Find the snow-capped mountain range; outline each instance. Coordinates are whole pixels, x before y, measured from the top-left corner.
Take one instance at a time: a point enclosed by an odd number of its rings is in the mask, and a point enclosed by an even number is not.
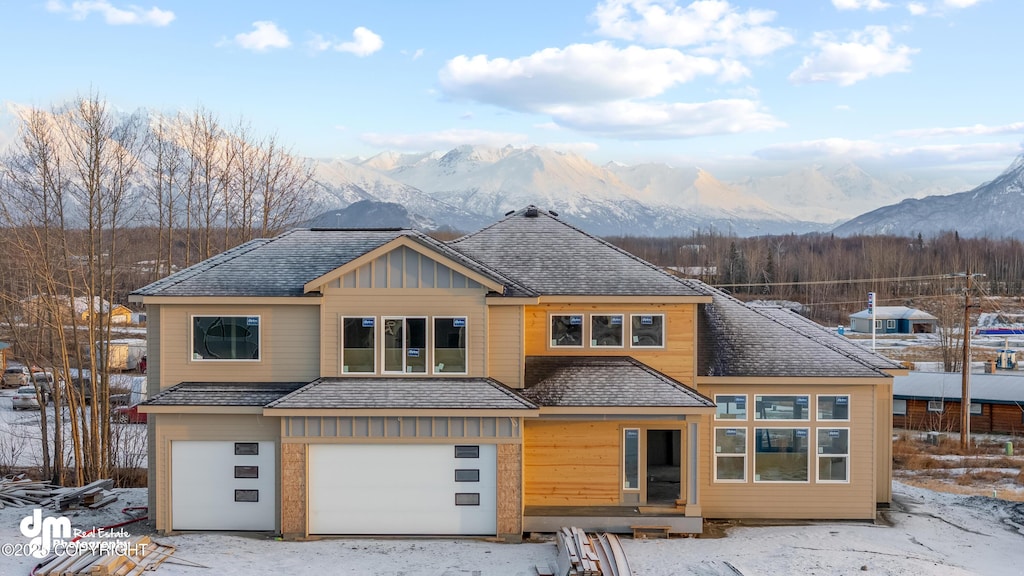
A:
[[[739,235],[798,233],[830,230],[838,223],[869,210],[910,197],[958,192],[971,186],[965,181],[871,175],[853,163],[839,166],[814,165],[777,176],[749,177],[733,182],[722,181],[704,169],[656,164],[623,165],[615,162],[599,166],[576,154],[539,147],[505,147],[461,146],[446,152],[407,154],[385,152],[366,159],[316,160],[315,171],[322,206],[341,209],[362,199],[403,205],[412,219],[426,226],[471,230],[490,223],[507,212],[531,204],[553,210],[569,222],[598,235],[688,235],[694,231],[711,229]]]

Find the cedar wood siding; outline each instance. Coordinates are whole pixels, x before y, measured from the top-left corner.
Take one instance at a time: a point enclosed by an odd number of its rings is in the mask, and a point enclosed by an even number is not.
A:
[[[892,500],[892,437],[893,423],[892,410],[893,392],[892,379],[880,380],[875,389],[875,411],[876,433],[875,455],[876,459],[876,504],[889,504]]]
[[[429,319],[436,316],[448,317],[464,315],[467,319],[467,368],[469,377],[487,377],[485,369],[487,348],[485,344],[487,313],[485,299],[486,289],[448,289],[418,288],[400,289],[323,288],[324,300],[323,304],[320,372],[317,376],[330,377],[343,376],[341,358],[341,333],[343,317],[373,316],[378,318],[385,316],[428,317],[428,348],[432,354],[433,338],[433,329]],[[381,347],[382,339],[378,328],[376,360],[378,374],[382,372]]]
[[[158,370],[159,390],[183,382],[284,382],[311,381],[320,376],[319,370],[320,332],[319,307],[312,305],[280,305],[256,304],[190,305],[184,303],[180,305],[160,305],[159,328],[160,357],[167,362],[162,365],[155,359],[149,364]],[[195,315],[233,315],[260,316],[260,361],[193,361],[191,345],[191,317]],[[151,397],[156,390],[150,381]]]
[[[717,384],[702,383],[701,391],[713,399],[716,394],[738,395],[747,394],[748,417],[746,421],[705,419],[700,426],[700,500],[705,518],[825,519],[874,519],[876,511],[876,483],[878,474],[874,457],[877,430],[875,424],[876,405],[875,386],[815,383],[804,385],[776,384],[767,378],[763,384]],[[754,427],[809,428],[809,483],[754,482]],[[817,483],[816,429],[820,428],[850,428],[849,483]],[[714,429],[716,428],[747,428],[747,444],[746,481],[742,483],[713,483],[715,451]],[[811,421],[753,420],[754,394],[806,394],[810,396]],[[818,394],[850,394],[850,421],[816,421],[816,398]]]
[[[524,505],[529,506],[567,506],[616,505],[620,503],[620,449],[621,423],[605,421],[594,422],[538,421],[528,420],[524,424],[523,454],[524,474]]]
[[[945,400],[943,405],[944,409],[942,413],[928,412],[927,408],[928,400],[922,399],[907,399],[907,415],[893,415],[894,426],[898,428],[944,432],[959,432],[960,428],[961,404],[959,400]],[[989,403],[982,400],[973,401],[982,405],[982,413],[970,415],[970,427],[972,432],[979,433],[1017,434],[1024,429],[1024,408],[1011,404],[1001,404]]]
[[[594,304],[572,303],[529,306],[524,309],[525,351],[526,356],[552,355],[557,356],[630,356],[659,371],[687,385],[693,385],[695,371],[695,304]],[[611,314],[624,313],[624,341],[629,339],[629,314],[665,314],[664,348],[633,348],[628,345],[620,348],[589,347],[590,314]],[[549,318],[551,314],[584,314],[584,340],[587,345],[579,348],[550,346],[550,323]]]
[[[495,305],[487,308],[488,319],[487,334],[488,342],[487,375],[512,388],[522,389],[524,385],[523,376],[524,365],[523,342],[523,307]]]
[[[259,415],[217,414],[149,414],[149,421],[156,420],[159,424],[154,440],[156,448],[154,462],[158,462],[157,466],[150,466],[150,470],[157,468],[159,472],[151,486],[157,489],[149,491],[152,499],[156,493],[156,530],[169,531],[172,525],[171,512],[171,476],[173,464],[170,457],[172,441],[203,441],[274,441],[277,446],[275,470],[275,490],[278,501],[281,493],[280,438],[280,422],[278,418]],[[275,513],[275,524],[280,527],[280,506]]]

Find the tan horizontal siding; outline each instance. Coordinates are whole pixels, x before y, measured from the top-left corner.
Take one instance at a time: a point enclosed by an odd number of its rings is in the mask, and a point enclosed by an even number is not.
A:
[[[373,317],[390,316],[444,317],[463,316],[467,318],[468,376],[480,377],[485,376],[487,319],[484,289],[388,289],[380,290],[351,289],[327,289],[324,296],[320,372],[325,377],[342,375],[340,356],[341,318],[359,316]],[[381,369],[380,350],[380,338],[378,335],[378,373]],[[428,327],[428,349],[431,345],[432,328]]]
[[[310,381],[319,376],[319,337],[320,325],[318,309],[314,306],[230,305],[160,305],[159,342],[163,344],[160,350],[161,358],[159,384],[163,389],[181,382],[265,382]],[[191,324],[193,315],[243,315],[260,317],[260,361],[192,361]]]
[[[487,375],[513,388],[523,388],[523,323],[522,308],[517,306],[492,306],[487,309],[488,319],[488,368]]]
[[[705,419],[700,428],[700,460],[699,480],[700,498],[704,516],[708,518],[757,518],[802,519],[830,518],[867,519],[874,518],[876,506],[875,484],[877,471],[874,453],[876,440],[874,386],[798,386],[778,384],[773,386],[747,386],[725,385],[702,387],[702,392],[713,398],[717,394],[747,394],[748,416],[747,421]],[[809,483],[754,482],[754,428],[809,428]],[[714,431],[715,427],[745,428],[747,432],[747,481],[743,483],[716,483],[712,481],[714,461]],[[850,428],[850,447],[849,483],[818,483],[816,445],[818,428]],[[753,420],[754,394],[810,394],[811,421]],[[820,392],[827,394],[850,394],[851,416],[850,421],[816,421],[816,395]]]
[[[620,503],[619,456],[619,424],[612,422],[560,422],[528,421],[524,424],[524,505],[557,506],[613,505]]]

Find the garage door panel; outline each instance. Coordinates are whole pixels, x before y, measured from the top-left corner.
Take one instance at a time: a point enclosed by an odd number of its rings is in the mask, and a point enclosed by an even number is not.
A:
[[[171,446],[171,521],[173,530],[276,530],[275,442],[244,443],[258,445],[257,454],[236,454],[235,441],[172,441]],[[244,476],[257,475],[255,478],[235,477],[239,474]]]
[[[310,533],[318,534],[494,534],[496,529],[496,448],[492,445],[480,445],[478,458],[456,458],[454,445],[312,445],[309,454],[309,511]],[[455,469],[479,471],[479,482],[456,482]],[[478,494],[479,505],[456,506],[456,493]]]

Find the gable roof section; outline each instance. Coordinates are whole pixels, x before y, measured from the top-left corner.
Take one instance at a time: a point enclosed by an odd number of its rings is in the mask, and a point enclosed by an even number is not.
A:
[[[623,407],[648,408],[713,408],[715,403],[696,391],[630,357],[618,356],[531,356],[526,358],[525,367],[526,389],[522,391],[522,395],[543,407],[598,407],[602,408]]]
[[[680,282],[674,277],[655,266],[635,256],[556,218],[549,212],[531,206],[520,210],[487,227],[447,243],[454,249],[510,277],[537,295],[590,296],[707,296],[704,291]]]
[[[265,408],[273,410],[304,409],[321,409],[454,410],[533,410],[537,408],[534,404],[491,378],[410,378],[346,377],[342,378],[321,378],[288,395],[269,403]]]
[[[912,371],[908,375],[895,378],[893,384],[893,396],[900,399],[960,401],[962,396],[962,373],[935,373]],[[1013,374],[988,374],[972,373],[969,380],[971,402],[1024,405],[1024,376]]]
[[[698,317],[698,376],[757,377],[882,377],[903,369],[902,365],[832,332],[790,310],[774,307],[748,305],[716,289],[707,287],[712,295],[713,303],[700,306]]]
[[[937,321],[937,317],[931,314],[921,310],[904,306],[880,306],[875,308],[875,319],[905,319],[921,321]],[[872,315],[867,309],[849,315],[851,318],[866,319],[871,319]]]
[[[244,383],[240,382],[230,383],[207,383],[187,382],[178,384],[160,392],[141,404],[147,406],[200,406],[261,407],[302,387],[305,382],[265,383]]]

